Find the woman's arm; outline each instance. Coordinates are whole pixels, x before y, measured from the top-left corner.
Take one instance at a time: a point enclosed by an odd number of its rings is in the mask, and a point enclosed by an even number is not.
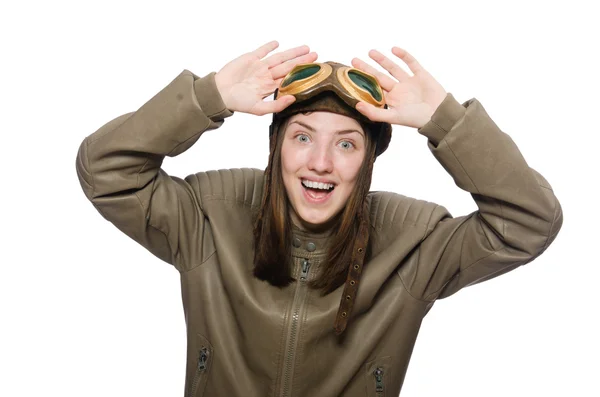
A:
[[[103,216],[123,232],[152,252],[156,256],[180,269],[205,260],[201,244],[196,244],[204,234],[206,225],[196,190],[197,184],[192,176],[185,179],[168,176],[161,166],[165,156],[176,156],[191,147],[205,131],[217,128],[223,123],[224,118],[233,114],[225,106],[215,85],[214,72],[201,79],[188,70],[184,70],[179,76],[135,112],[123,115],[109,122],[83,140],[78,151],[76,165],[79,180],[86,196]]]
[[[562,224],[562,212],[561,207],[548,182],[536,171],[529,167],[513,140],[493,122],[479,101],[473,99],[461,105],[406,51],[395,46],[391,51],[406,63],[415,76],[410,75],[378,51],[372,50],[369,55],[392,75],[388,76],[358,59],[353,60],[354,66],[376,75],[384,90],[388,109],[379,109],[364,103],[357,105],[357,109],[373,120],[414,127],[427,138],[430,150],[460,188],[471,193],[479,209],[468,216],[453,218],[443,206],[437,206],[432,212],[418,252],[419,265],[399,270],[404,283],[414,296],[429,301],[449,296],[463,287],[498,276],[532,260],[542,253],[555,238]]]
[[[562,225],[562,208],[550,185],[540,173],[529,167],[513,140],[494,123],[478,100],[472,99],[461,105],[449,93],[432,118],[419,132],[429,138],[428,145],[434,156],[453,178],[457,186],[470,193],[479,209],[469,215],[453,218],[444,207],[439,206],[433,213],[430,220],[427,235],[421,245],[419,267],[422,276],[413,279],[411,288],[426,300],[440,299],[448,296],[467,286],[484,281],[505,273],[531,261],[541,254],[555,238]]]
[[[164,158],[177,156],[192,146],[205,131],[217,128],[235,111],[259,115],[281,110],[293,102],[294,96],[284,96],[274,101],[262,101],[265,97],[271,95],[283,77],[298,63],[312,62],[318,57],[305,46],[297,47],[264,58],[279,46],[273,41],[235,59],[224,66],[220,71],[200,78],[186,69],[168,85],[136,111],[117,117],[83,140],[79,148],[76,161],[77,174],[84,193],[103,217],[161,259],[173,265],[180,271],[187,270],[205,261],[212,253],[210,228],[203,214],[199,182],[195,174],[182,179],[168,175],[161,167]]]

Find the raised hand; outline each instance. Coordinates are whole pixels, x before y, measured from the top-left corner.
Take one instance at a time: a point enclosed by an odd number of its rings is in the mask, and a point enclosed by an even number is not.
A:
[[[384,96],[389,109],[381,109],[364,102],[358,102],[356,109],[371,120],[412,127],[419,128],[426,124],[447,94],[444,88],[418,63],[416,59],[405,50],[398,47],[392,47],[392,53],[403,61],[413,73],[412,77],[398,65],[377,50],[370,50],[369,56],[386,70],[390,75],[379,71],[358,58],[352,59],[352,65],[356,68],[375,76],[384,90]]]
[[[272,41],[251,52],[244,54],[225,65],[215,76],[216,84],[225,104],[229,110],[258,115],[279,112],[295,101],[294,96],[290,95],[283,96],[273,101],[263,101],[266,97],[272,94],[278,87],[281,81],[293,68],[296,64],[314,62],[317,58],[317,53],[310,52],[309,46],[299,46],[264,58],[279,46],[278,41]]]

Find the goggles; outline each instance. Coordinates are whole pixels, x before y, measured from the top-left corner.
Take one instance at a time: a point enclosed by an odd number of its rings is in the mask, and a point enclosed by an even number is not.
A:
[[[382,88],[374,76],[343,64],[331,61],[323,63],[298,64],[282,80],[279,88],[274,91],[274,99],[284,95],[293,95],[297,100],[279,113],[273,113],[273,119],[269,129],[270,138],[274,138],[279,128],[279,120],[283,119],[299,112],[312,111],[327,111],[344,115],[354,118],[373,126],[372,131],[376,131],[376,157],[386,150],[390,142],[392,129],[391,124],[371,121],[354,108],[360,100],[380,108],[387,108]],[[271,139],[272,151],[275,146],[275,140]],[[334,94],[328,96],[327,92]]]
[[[380,108],[387,108],[385,102],[382,88],[374,76],[357,69],[346,66],[342,64],[332,62],[330,63],[313,63],[296,65],[281,82],[280,86],[275,92],[275,99],[284,95],[294,95],[297,101],[302,101],[325,91],[333,91],[353,109],[360,100]]]

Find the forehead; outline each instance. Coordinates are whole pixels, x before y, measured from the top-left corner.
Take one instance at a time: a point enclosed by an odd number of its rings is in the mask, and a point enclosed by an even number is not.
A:
[[[340,130],[355,129],[360,132],[364,133],[362,126],[356,119],[343,115],[325,111],[315,111],[307,114],[298,113],[290,117],[287,128],[293,127],[298,127],[300,123],[293,123],[296,121],[307,125],[318,131],[329,132],[334,132]]]

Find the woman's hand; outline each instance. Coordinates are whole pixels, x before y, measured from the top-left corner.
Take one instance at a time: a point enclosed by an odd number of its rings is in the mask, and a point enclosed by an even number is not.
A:
[[[272,41],[251,52],[244,54],[225,65],[215,76],[216,85],[228,110],[259,115],[279,112],[295,101],[295,97],[291,95],[283,96],[273,101],[263,101],[263,99],[270,95],[278,88],[281,81],[293,68],[296,64],[314,62],[317,58],[317,54],[310,51],[308,46],[302,46],[290,49],[262,59],[279,46],[278,41]]]
[[[358,58],[352,59],[352,65],[356,68],[375,76],[384,90],[384,97],[389,109],[381,109],[364,102],[359,102],[355,108],[371,120],[412,127],[420,128],[428,122],[435,111],[447,95],[445,89],[405,50],[398,47],[393,47],[391,52],[407,64],[414,75],[412,77],[400,67],[378,51],[372,49],[368,55],[386,70],[392,77],[379,71]]]

